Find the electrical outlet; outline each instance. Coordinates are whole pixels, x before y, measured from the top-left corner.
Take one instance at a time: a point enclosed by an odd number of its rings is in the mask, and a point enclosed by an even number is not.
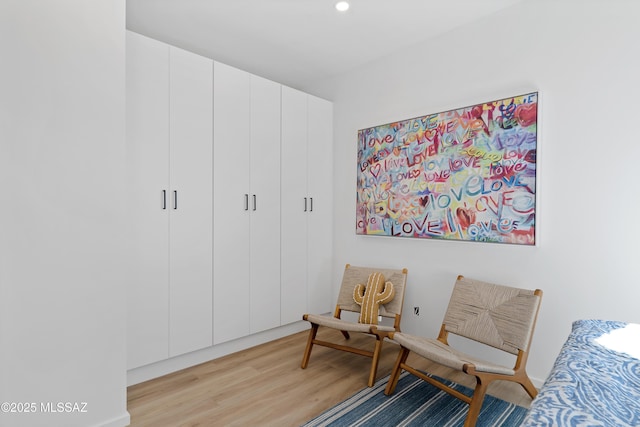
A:
[[[414,314],[417,316],[419,316],[420,311],[420,307],[419,306],[415,306],[417,307],[414,307]]]

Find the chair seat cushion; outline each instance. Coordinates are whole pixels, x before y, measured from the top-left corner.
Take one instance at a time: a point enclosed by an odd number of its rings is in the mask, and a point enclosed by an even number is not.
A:
[[[514,375],[514,370],[503,366],[472,357],[449,346],[444,344],[436,339],[418,337],[402,333],[395,333],[392,339],[402,346],[419,355],[425,358],[454,369],[462,371],[465,364],[471,364],[475,366],[476,371],[510,375]]]
[[[379,331],[388,332],[392,332],[396,330],[393,327],[389,326],[366,324],[358,323],[344,320],[330,316],[308,314],[306,316],[306,320],[312,323],[327,327],[344,331],[370,333],[371,326],[376,326]]]

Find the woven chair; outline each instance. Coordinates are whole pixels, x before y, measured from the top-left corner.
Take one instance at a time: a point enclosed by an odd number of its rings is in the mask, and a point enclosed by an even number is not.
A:
[[[458,277],[437,339],[422,338],[402,333],[391,333],[389,337],[402,346],[385,390],[386,395],[392,394],[395,390],[400,374],[404,370],[445,391],[470,405],[464,426],[469,427],[475,426],[488,386],[492,381],[499,380],[513,381],[520,384],[532,399],[537,395],[537,391],[527,374],[525,368],[543,291],[538,289],[534,291],[492,284],[459,276]],[[408,365],[407,359],[410,352],[441,365],[463,372],[476,378],[476,385],[471,398]],[[516,359],[513,368],[485,361],[457,350],[448,345],[448,334],[458,335],[515,355]]]
[[[309,362],[311,352],[314,345],[319,345],[368,357],[372,359],[368,382],[368,386],[372,387],[375,381],[383,340],[392,332],[399,332],[407,274],[407,269],[400,270],[384,269],[365,267],[358,267],[347,264],[345,268],[337,303],[333,317],[325,315],[305,314],[302,319],[310,322],[311,326],[306,347],[301,365],[302,369],[306,368]],[[354,301],[354,288],[359,284],[366,284],[371,273],[383,273],[386,282],[391,282],[395,291],[395,295],[391,301],[379,307],[379,316],[393,319],[393,326],[378,325],[363,323],[356,321],[342,320],[341,315],[343,311],[361,313],[361,306]],[[374,335],[376,340],[372,351],[366,350],[337,343],[318,340],[316,336],[319,326],[325,327],[341,331],[345,339],[350,339],[349,332],[356,332]],[[376,331],[371,330],[375,325]]]

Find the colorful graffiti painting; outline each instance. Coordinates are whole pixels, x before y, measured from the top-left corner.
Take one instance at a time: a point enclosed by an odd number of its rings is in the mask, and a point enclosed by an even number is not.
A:
[[[538,92],[527,94],[360,130],[358,136],[357,211],[356,234],[490,242],[529,245],[535,245],[537,123]]]

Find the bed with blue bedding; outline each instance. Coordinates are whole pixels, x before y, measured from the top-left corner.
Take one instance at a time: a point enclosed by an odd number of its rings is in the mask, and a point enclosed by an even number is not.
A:
[[[573,323],[571,332],[555,362],[551,372],[531,406],[522,426],[528,427],[539,426],[640,426],[640,324],[600,320],[580,320]]]

